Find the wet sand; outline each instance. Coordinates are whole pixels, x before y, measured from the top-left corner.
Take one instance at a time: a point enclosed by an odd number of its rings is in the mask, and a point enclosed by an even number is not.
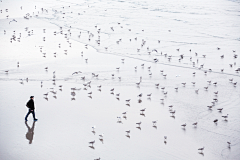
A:
[[[158,2],[155,9],[152,3],[134,2],[96,1],[89,3],[50,1],[39,1],[29,4],[25,1],[13,4],[3,1],[2,6],[0,33],[1,44],[0,65],[0,105],[0,154],[2,159],[98,159],[136,159],[140,160],[153,159],[239,159],[240,153],[240,118],[239,114],[240,108],[240,92],[239,88],[240,76],[235,70],[239,68],[239,57],[233,58],[234,54],[239,55],[239,42],[236,38],[239,33],[236,26],[240,23],[231,21],[240,19],[235,15],[235,2],[223,1],[211,11],[207,8],[217,3],[213,1],[196,5],[201,8],[203,13],[198,14],[199,19],[203,18],[202,24],[196,28],[194,17],[189,10],[198,12],[193,3],[182,2],[188,9],[189,13],[174,13],[181,9],[168,3]],[[33,124],[32,115],[30,115],[26,124],[24,118],[27,112],[25,105],[31,95],[35,95],[36,116],[39,120]],[[177,15],[184,20],[190,20],[190,24],[173,20],[172,14]],[[228,24],[223,23],[226,16],[233,24],[231,31],[227,30]],[[31,13],[32,17],[27,20],[22,17],[27,13]],[[210,110],[207,106],[212,105],[213,99],[218,99]],[[12,35],[16,35],[16,41],[9,42]],[[214,22],[211,13],[217,15],[218,19]],[[135,15],[136,11],[142,15],[142,19]],[[197,149],[205,147],[203,154]],[[157,10],[162,4],[167,8]],[[226,10],[231,8],[233,13],[229,14]],[[212,27],[206,22],[212,19]],[[91,81],[90,86],[84,87],[86,83]],[[96,125],[95,134],[91,127]],[[192,126],[194,122],[198,122],[197,127]],[[218,112],[217,108],[223,108],[222,112]],[[221,14],[225,15],[224,19],[219,18]],[[98,136],[104,133],[103,140]],[[94,146],[88,143],[95,140]],[[21,32],[20,43],[17,38]],[[18,21],[9,23],[13,18]],[[125,119],[122,113],[127,111]],[[222,117],[229,114],[227,120]],[[218,119],[218,123],[213,123],[214,119]],[[205,19],[204,12],[210,19]],[[100,75],[95,78],[92,73]],[[152,93],[151,99],[146,95]],[[151,122],[157,120],[156,126]],[[138,85],[141,76],[143,81]],[[169,112],[176,111],[174,116]],[[187,124],[185,129],[180,125]],[[154,62],[154,58],[158,58],[158,62]],[[139,128],[137,122],[142,122]],[[4,9],[9,8],[8,14]],[[9,20],[4,16],[10,15]],[[129,136],[125,132],[130,130]],[[173,105],[172,111],[168,108]],[[22,11],[19,6],[24,6]],[[38,17],[34,16],[39,11]],[[100,44],[95,43],[100,39]],[[145,112],[139,111],[146,108]],[[230,148],[227,142],[231,142]],[[41,11],[42,7],[47,10]],[[79,71],[82,73],[72,74]],[[98,85],[102,86],[99,91]],[[217,96],[213,93],[218,91]],[[121,121],[117,120],[120,115]],[[65,16],[64,20],[59,18]],[[128,98],[132,100],[127,103]],[[96,32],[101,28],[100,33]],[[157,26],[161,24],[161,29]],[[146,44],[142,46],[144,40]],[[224,54],[224,58],[219,57]],[[121,59],[125,59],[123,64]],[[85,80],[80,79],[85,76]],[[233,82],[228,80],[233,78]],[[217,85],[212,84],[217,81]],[[159,83],[159,87],[154,86]],[[114,92],[109,91],[114,88]],[[142,93],[142,97],[137,96]],[[216,26],[220,23],[221,27]],[[194,67],[192,62],[196,63]]]

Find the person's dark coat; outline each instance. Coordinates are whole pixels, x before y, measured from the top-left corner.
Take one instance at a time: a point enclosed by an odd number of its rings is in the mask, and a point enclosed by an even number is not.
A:
[[[34,104],[34,103],[33,99],[30,99],[27,103],[26,105],[29,109],[34,110],[35,109]]]

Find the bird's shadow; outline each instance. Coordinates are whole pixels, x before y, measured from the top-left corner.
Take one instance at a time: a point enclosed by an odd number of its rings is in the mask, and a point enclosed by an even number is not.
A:
[[[141,103],[143,101],[140,99],[139,98],[138,103]]]
[[[117,97],[116,99],[119,101],[121,99]]]
[[[126,135],[126,138],[127,136],[130,140],[130,135]]]
[[[140,113],[140,115],[145,117],[145,114],[144,113]]]
[[[75,98],[71,98],[71,101],[75,100]]]
[[[167,141],[165,139],[164,142],[165,146],[167,143]]]
[[[197,152],[200,154],[203,156],[204,156],[204,153],[202,152]]]
[[[95,135],[96,132],[94,131],[91,132]]]
[[[97,90],[101,92],[101,89],[99,89]]]
[[[173,115],[169,117],[173,117],[171,118],[175,119],[175,116]]]
[[[126,105],[130,107],[130,104],[126,104]]]
[[[117,123],[119,123],[123,124],[121,120],[118,120]]]
[[[135,127],[140,130],[141,130],[141,127]]]
[[[95,149],[95,147],[93,146],[89,146],[90,148]]]
[[[48,101],[48,98],[46,97],[43,98]]]
[[[157,129],[157,126],[155,125],[153,125],[153,128]]]
[[[99,138],[99,139],[102,143],[103,145],[104,143],[104,142],[103,138]]]
[[[127,117],[125,116],[122,117],[127,120]]]
[[[92,99],[92,96],[88,96],[88,97]]]

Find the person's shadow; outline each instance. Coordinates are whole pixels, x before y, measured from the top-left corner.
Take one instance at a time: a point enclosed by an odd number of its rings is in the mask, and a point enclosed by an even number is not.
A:
[[[27,121],[25,121],[25,124],[28,129],[28,132],[26,134],[26,139],[29,140],[29,144],[32,144],[33,138],[34,133],[35,121],[33,122],[32,127],[32,128],[29,127],[27,123]]]

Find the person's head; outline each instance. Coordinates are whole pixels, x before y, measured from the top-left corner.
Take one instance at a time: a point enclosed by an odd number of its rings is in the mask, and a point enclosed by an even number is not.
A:
[[[31,96],[30,99],[33,99],[34,97],[35,96]]]

